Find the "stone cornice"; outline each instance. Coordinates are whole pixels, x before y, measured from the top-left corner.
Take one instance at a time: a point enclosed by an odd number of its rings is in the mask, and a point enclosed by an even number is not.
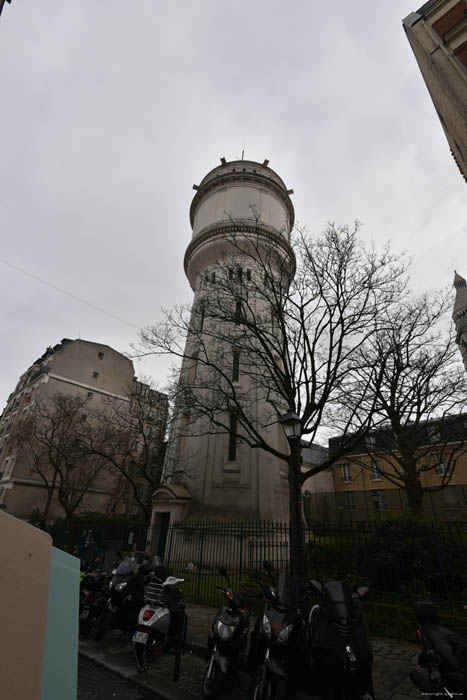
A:
[[[252,234],[265,238],[279,247],[291,261],[292,269],[292,278],[295,274],[296,266],[296,260],[294,252],[291,246],[271,227],[264,224],[258,224],[246,221],[237,220],[233,222],[213,224],[205,229],[194,238],[187,248],[184,258],[184,270],[187,275],[188,265],[190,260],[196,252],[198,248],[202,246],[208,241],[212,239],[221,238],[228,239],[229,235],[241,233]]]
[[[288,211],[290,220],[290,228],[292,229],[294,222],[294,208],[288,192],[277,183],[260,172],[254,172],[248,171],[242,172],[237,170],[235,171],[228,171],[219,175],[214,179],[208,181],[204,184],[201,184],[194,197],[190,207],[190,218],[191,226],[193,227],[196,210],[206,196],[211,192],[216,189],[230,185],[237,185],[246,182],[252,182],[265,188],[271,191],[282,200]]]

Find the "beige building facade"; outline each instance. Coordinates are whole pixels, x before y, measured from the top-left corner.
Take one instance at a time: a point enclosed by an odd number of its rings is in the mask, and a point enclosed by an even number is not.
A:
[[[431,0],[403,20],[403,26],[438,115],[450,147],[451,153],[463,176],[467,181],[467,0]]]
[[[136,380],[132,361],[107,345],[81,340],[63,339],[60,343],[47,349],[20,377],[0,417],[0,505],[5,511],[22,519],[29,519],[35,513],[43,509],[47,499],[47,490],[43,480],[31,467],[30,460],[15,447],[14,434],[22,419],[34,412],[34,406],[47,400],[56,394],[60,394],[85,399],[90,410],[104,408],[114,401],[129,406],[131,390],[152,391]],[[139,511],[133,500],[127,483],[114,472],[106,471],[87,492],[78,510],[103,514],[111,512],[136,517]],[[49,521],[64,515],[56,498],[52,498]],[[160,394],[160,418],[165,424],[167,419],[167,395]]]
[[[385,451],[383,443],[378,444],[378,433],[370,434],[362,444],[335,464],[333,470],[334,482],[333,511],[333,519],[356,523],[370,521],[391,515],[400,515],[409,512],[406,494],[397,479],[394,464],[400,469],[397,459],[397,450]],[[427,519],[437,522],[454,522],[467,524],[467,416],[462,416],[456,421],[454,429],[447,422],[431,422],[421,425],[421,430],[426,430],[426,441],[420,441],[419,452],[424,455],[420,475],[421,485],[426,489],[423,499],[423,516]],[[385,475],[395,477],[395,482]],[[440,489],[443,482],[448,485]]]

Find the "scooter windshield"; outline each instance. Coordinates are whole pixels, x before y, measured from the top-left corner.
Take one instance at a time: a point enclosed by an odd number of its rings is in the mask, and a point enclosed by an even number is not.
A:
[[[281,573],[278,578],[277,585],[277,595],[281,604],[290,609],[296,610],[299,606],[299,592],[298,585],[294,578],[289,573]]]
[[[116,575],[121,576],[127,576],[133,573],[136,565],[136,559],[132,557],[126,557],[119,565],[116,571]]]
[[[330,581],[324,584],[325,598],[325,603],[326,613],[331,620],[338,624],[345,625],[349,625],[353,607],[353,602],[350,592],[343,582],[339,581]]]

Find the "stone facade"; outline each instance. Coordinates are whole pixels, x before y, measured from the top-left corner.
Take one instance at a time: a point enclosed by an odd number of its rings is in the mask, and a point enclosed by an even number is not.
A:
[[[456,295],[453,313],[453,319],[456,329],[456,340],[463,359],[465,369],[467,370],[467,284],[465,279],[459,275],[458,275],[456,271],[453,285],[456,291]]]
[[[449,144],[451,152],[463,176],[467,181],[467,0],[431,0],[403,20],[403,26],[428,89]]]
[[[129,404],[129,395],[135,388],[146,389],[135,378],[132,361],[107,345],[80,340],[63,339],[60,343],[47,349],[21,376],[0,417],[0,507],[17,517],[27,519],[36,511],[42,511],[46,503],[47,493],[44,483],[37,473],[33,472],[27,458],[15,450],[13,438],[16,425],[34,409],[35,402],[42,402],[57,393],[84,398],[89,402],[90,409],[104,407],[107,403],[116,400]],[[130,493],[126,483],[114,473],[101,476],[85,496],[79,510],[106,513],[111,507],[114,513],[135,517],[139,516],[139,510]],[[160,394],[157,404],[160,408],[160,418],[165,426],[167,419],[168,401],[166,395]],[[50,520],[63,516],[63,511],[54,497],[51,504]]]
[[[268,162],[239,161],[227,162],[221,158],[221,165],[209,172],[195,189],[196,193],[191,205],[190,216],[193,234],[185,255],[184,268],[194,294],[192,309],[200,309],[207,296],[219,294],[219,275],[244,275],[248,280],[261,273],[255,267],[254,256],[248,258],[248,269],[238,268],[238,255],[231,237],[247,245],[259,246],[274,243],[279,259],[295,270],[295,259],[290,244],[290,233],[295,218],[289,191],[280,177],[268,167]],[[153,522],[159,522],[164,512],[173,523],[185,517],[189,520],[286,520],[288,511],[288,485],[285,463],[261,449],[254,449],[237,439],[235,425],[230,432],[215,430],[208,419],[179,414],[171,434],[175,437],[168,451],[166,468],[171,483],[183,486],[183,503],[178,507],[175,494],[159,489],[153,500]],[[262,421],[261,417],[270,409],[262,393],[243,369],[249,357],[242,357],[236,369],[235,383],[256,408],[258,418],[268,442],[284,453],[288,448],[282,426],[275,419]],[[183,362],[180,376],[187,382],[195,377],[198,385],[202,384],[203,367],[195,360],[196,353],[189,335],[184,354],[192,358]],[[203,322],[203,342],[211,345],[215,342],[216,332],[212,319],[206,317]],[[270,316],[263,296],[262,300],[254,300],[256,316]],[[225,351],[225,373],[231,373],[232,348],[226,347],[219,350],[218,357]]]

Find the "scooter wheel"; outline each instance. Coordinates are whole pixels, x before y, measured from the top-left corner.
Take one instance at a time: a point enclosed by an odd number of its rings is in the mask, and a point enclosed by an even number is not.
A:
[[[262,681],[262,674],[260,671],[257,676],[254,682],[253,691],[253,700],[273,700],[271,681],[268,677],[263,683]]]
[[[211,667],[211,662],[209,659],[203,683],[203,696],[204,700],[215,698],[220,693],[226,682],[226,676],[220,669],[214,660]]]

